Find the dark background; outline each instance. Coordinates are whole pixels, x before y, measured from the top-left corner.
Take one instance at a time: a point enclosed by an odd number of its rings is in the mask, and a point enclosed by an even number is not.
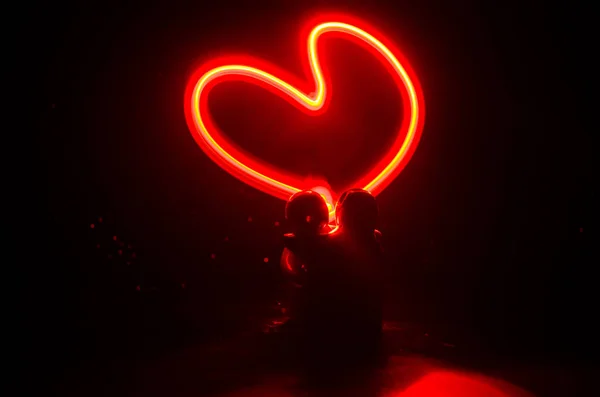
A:
[[[586,12],[577,5],[551,7],[537,2],[418,2],[330,1],[221,3],[148,1],[121,5],[116,2],[54,3],[31,5],[24,15],[18,47],[23,68],[35,89],[28,97],[34,157],[22,191],[30,191],[18,230],[17,261],[24,270],[22,302],[30,344],[22,356],[26,365],[52,377],[81,361],[133,355],[158,355],[177,346],[243,329],[276,307],[284,203],[243,185],[209,160],[196,145],[186,127],[182,94],[195,65],[213,56],[234,52],[262,57],[301,76],[298,31],[305,19],[321,9],[348,12],[378,26],[403,52],[420,78],[428,110],[422,139],[412,161],[392,185],[380,195],[381,225],[390,266],[387,315],[389,319],[423,324],[449,340],[521,357],[549,360],[584,360],[591,356],[593,292],[590,228],[591,178],[589,128],[582,120],[588,91],[586,65],[590,49],[582,20]],[[215,118],[241,147],[274,163],[300,173],[321,171],[334,150],[340,167],[328,169],[328,177],[335,186],[343,185],[377,157],[397,119],[392,107],[374,121],[372,103],[398,101],[382,76],[374,79],[363,106],[343,80],[353,81],[369,70],[377,77],[380,65],[351,44],[326,41],[331,71],[338,71],[340,107],[323,125],[294,114],[284,103],[253,87],[225,86],[215,92]],[[328,138],[319,142],[309,163],[299,152],[312,149],[308,141],[276,134],[291,129],[314,136],[325,128],[332,130]],[[261,105],[268,102],[273,108],[261,115]],[[347,121],[341,108],[351,106]],[[290,123],[293,116],[307,125]],[[256,102],[243,99],[255,94]]]

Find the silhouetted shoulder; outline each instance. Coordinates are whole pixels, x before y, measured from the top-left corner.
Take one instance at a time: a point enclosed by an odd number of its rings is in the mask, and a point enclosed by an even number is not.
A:
[[[375,229],[374,232],[374,239],[380,251],[383,252],[383,247],[382,238],[383,240],[382,234],[379,230]]]
[[[381,243],[382,239],[382,234],[378,229],[374,230],[374,234],[375,240],[379,243]]]

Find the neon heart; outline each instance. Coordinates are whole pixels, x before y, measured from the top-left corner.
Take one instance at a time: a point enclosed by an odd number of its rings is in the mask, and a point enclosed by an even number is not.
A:
[[[315,86],[314,94],[306,94],[282,78],[255,67],[237,63],[223,65],[214,67],[219,60],[198,69],[190,81],[185,97],[186,116],[191,133],[202,150],[221,167],[237,178],[253,187],[279,198],[285,200],[298,191],[317,187],[327,198],[328,204],[333,205],[332,192],[324,190],[320,181],[300,178],[289,173],[282,172],[260,162],[239,150],[225,139],[209,117],[207,99],[210,88],[227,77],[258,84],[282,96],[301,109],[315,115],[325,109],[328,89],[319,61],[317,50],[318,38],[325,33],[332,32],[342,33],[348,38],[354,38],[367,45],[383,57],[402,94],[403,102],[404,118],[394,143],[374,167],[354,183],[352,187],[361,187],[376,195],[386,188],[407,164],[419,141],[424,121],[424,104],[421,91],[417,89],[415,76],[409,76],[406,63],[402,64],[390,49],[374,36],[351,24],[340,22],[328,22],[319,24],[313,28],[308,37],[308,59]],[[286,72],[278,71],[280,76]],[[289,76],[288,81],[294,78]]]

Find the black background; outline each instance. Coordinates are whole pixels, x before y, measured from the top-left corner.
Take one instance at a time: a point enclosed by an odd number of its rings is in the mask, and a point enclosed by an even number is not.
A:
[[[182,94],[193,68],[204,59],[228,52],[253,54],[300,74],[298,30],[305,19],[321,9],[348,12],[378,26],[403,52],[420,78],[428,110],[422,141],[408,167],[380,197],[381,221],[390,267],[387,313],[390,319],[426,324],[448,338],[526,357],[550,359],[584,358],[590,353],[593,275],[590,230],[591,160],[583,109],[590,91],[585,66],[591,50],[583,23],[584,10],[575,4],[556,6],[533,2],[388,2],[360,1],[246,2],[148,2],[124,4],[102,2],[33,4],[24,15],[18,47],[23,69],[34,87],[26,101],[33,122],[31,176],[22,178],[23,192],[31,190],[19,231],[17,261],[25,270],[23,300],[31,354],[28,363],[52,374],[79,360],[131,354],[156,354],[177,344],[241,328],[276,301],[277,267],[285,203],[245,186],[212,163],[196,145],[186,127]],[[216,119],[240,146],[283,167],[290,147],[307,140],[255,138],[248,130],[299,128],[285,125],[287,108],[256,88],[224,86],[215,107]],[[339,121],[310,164],[298,154],[292,159],[298,173],[320,171],[330,151],[344,141],[350,154],[367,145],[361,159],[339,153],[338,160],[359,169],[373,160],[388,137],[370,131],[387,131],[395,121],[393,112],[388,118]],[[226,90],[247,93],[280,108],[250,126],[255,109],[238,95],[227,114]],[[344,70],[343,57],[362,50],[340,43],[330,68]],[[365,58],[365,65],[347,66],[340,78],[351,79],[378,64]],[[331,168],[329,178],[341,186],[355,174]],[[382,77],[369,94],[393,101]],[[341,135],[353,124],[354,141]],[[316,135],[321,125],[306,126],[307,133]]]

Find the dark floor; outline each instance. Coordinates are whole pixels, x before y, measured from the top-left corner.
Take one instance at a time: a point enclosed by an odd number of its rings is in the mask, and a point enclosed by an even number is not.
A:
[[[262,397],[311,396],[403,396],[509,397],[524,396],[574,396],[582,394],[580,379],[583,374],[574,367],[566,367],[546,363],[490,358],[473,359],[472,353],[461,355],[460,346],[434,338],[415,326],[386,322],[384,329],[385,358],[378,367],[338,371],[332,367],[317,381],[308,379],[290,356],[281,333],[254,330],[207,344],[191,344],[158,356],[84,361],[74,364],[58,382],[57,394],[63,396],[174,396],[258,396]]]

